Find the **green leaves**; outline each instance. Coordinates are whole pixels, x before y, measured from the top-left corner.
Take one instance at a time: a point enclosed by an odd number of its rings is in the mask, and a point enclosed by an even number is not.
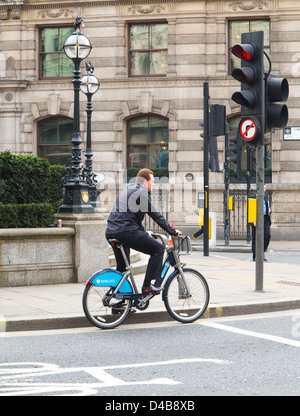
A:
[[[44,227],[56,221],[54,215],[57,211],[63,196],[63,188],[61,183],[61,179],[66,173],[64,166],[50,165],[46,159],[33,156],[19,155],[13,155],[8,150],[0,154],[0,228],[39,227]]]

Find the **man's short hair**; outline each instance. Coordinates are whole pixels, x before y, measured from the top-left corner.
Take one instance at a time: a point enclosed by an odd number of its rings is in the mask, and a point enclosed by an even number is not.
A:
[[[142,168],[138,173],[136,177],[136,182],[140,184],[141,184],[145,181],[143,180],[149,181],[150,179],[150,175],[152,174],[153,176],[153,172],[149,169],[145,168]]]

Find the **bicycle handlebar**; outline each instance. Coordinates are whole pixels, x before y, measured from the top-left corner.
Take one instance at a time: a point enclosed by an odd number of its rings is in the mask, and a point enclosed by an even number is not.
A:
[[[173,245],[169,246],[168,242],[168,238],[165,235],[154,233],[152,235],[155,239],[159,238],[167,251],[173,251],[173,250],[177,251],[178,256],[179,255],[184,254],[189,254],[193,251],[192,250],[190,239],[188,236],[179,236],[177,240],[179,244],[175,244],[175,240]]]
[[[167,246],[168,244],[168,239],[165,235],[157,233],[152,233],[152,237],[156,239],[158,238],[162,241],[163,245]]]
[[[167,245],[168,241],[167,237],[165,235],[161,234],[152,233],[151,236],[155,239],[159,238],[162,241],[163,245]]]

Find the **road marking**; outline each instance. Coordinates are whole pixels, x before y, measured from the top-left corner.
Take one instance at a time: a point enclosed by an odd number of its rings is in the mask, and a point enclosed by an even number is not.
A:
[[[272,341],[295,347],[300,347],[300,341],[298,341],[290,339],[272,335],[245,330],[238,328],[232,327],[225,325],[217,323],[211,322],[212,323],[206,322],[199,322],[199,324],[209,327],[222,330],[225,331],[242,335],[250,336],[258,338]]]
[[[136,368],[156,366],[179,365],[189,363],[208,363],[226,365],[232,362],[225,360],[202,358],[191,358],[189,359],[177,359],[165,361],[142,363],[125,364],[97,367],[84,367],[62,368],[55,364],[34,362],[6,363],[0,363],[0,396],[28,395],[46,393],[53,395],[54,392],[60,395],[90,395],[97,394],[99,389],[103,388],[121,386],[144,385],[154,384],[159,385],[175,385],[182,384],[181,382],[170,378],[155,378],[146,380],[132,381],[125,381],[108,373],[107,370],[130,368]],[[33,382],[33,377],[41,378],[42,376],[59,375],[66,373],[75,373],[86,372],[95,378],[100,382],[94,383],[69,383]],[[20,380],[29,377],[31,382]]]

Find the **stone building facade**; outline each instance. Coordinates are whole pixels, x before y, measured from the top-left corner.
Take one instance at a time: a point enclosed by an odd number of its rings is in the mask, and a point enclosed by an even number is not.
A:
[[[69,1],[43,0],[0,0],[0,152],[8,149],[14,153],[45,155],[53,144],[48,136],[50,123],[56,123],[62,133],[69,134],[69,124],[73,117],[73,88],[71,83],[70,62],[62,59],[61,38],[73,26],[72,19],[78,15],[82,17],[85,25],[83,32],[91,41],[93,48],[88,58],[93,64],[101,85],[100,92],[93,97],[92,142],[94,171],[105,174],[106,178],[100,185],[107,189],[101,194],[102,206],[110,209],[119,186],[124,186],[124,170],[129,167],[168,167],[169,181],[161,186],[169,191],[169,220],[174,220],[178,229],[197,225],[196,209],[198,193],[203,191],[203,145],[199,123],[203,117],[203,81],[209,81],[211,103],[225,105],[228,121],[238,120],[240,109],[230,98],[240,85],[231,77],[231,56],[230,49],[234,42],[239,43],[239,32],[265,28],[265,45],[272,62],[272,74],[287,77],[290,87],[288,103],[289,113],[288,130],[276,129],[268,139],[269,189],[272,195],[272,238],[299,239],[300,232],[300,138],[297,134],[300,124],[300,7],[299,0],[238,0],[170,0],[141,2],[134,0]],[[223,171],[224,151],[224,137],[218,137],[218,147],[221,172],[210,172],[210,210],[217,213],[218,234],[222,238],[224,175]],[[84,151],[86,136],[85,97],[81,95],[80,120]],[[245,190],[245,184],[230,183],[230,190]],[[58,73],[49,63],[61,59]],[[58,36],[53,39],[46,29],[57,29]],[[67,147],[62,147],[62,152],[71,152]],[[144,139],[137,138],[142,130]],[[53,49],[48,45],[55,39]]]

